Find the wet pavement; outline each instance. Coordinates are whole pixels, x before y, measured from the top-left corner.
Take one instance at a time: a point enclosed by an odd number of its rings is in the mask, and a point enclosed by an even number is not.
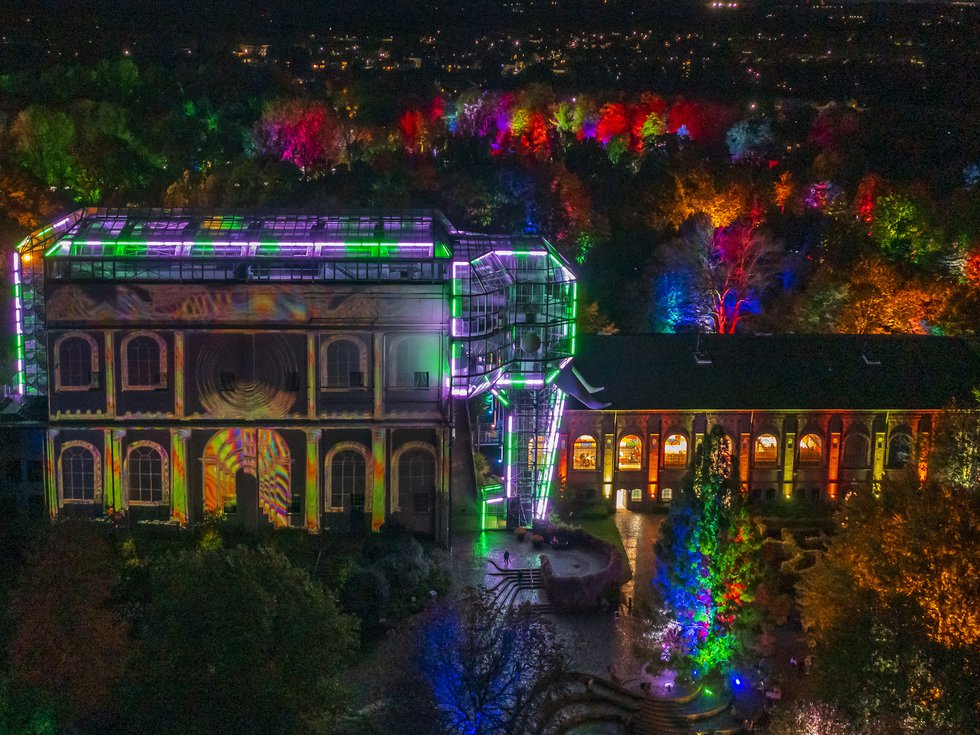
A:
[[[654,545],[659,537],[660,528],[665,516],[658,514],[645,514],[619,509],[614,516],[633,574],[631,580],[622,587],[622,600],[633,599],[634,613],[641,613],[653,609],[655,602],[651,581],[654,573]]]
[[[638,613],[653,604],[653,596],[649,581],[653,574],[654,561],[653,548],[664,516],[643,514],[620,510],[615,517],[630,564],[634,571],[632,580],[623,587],[624,604],[620,610],[583,614],[547,615],[566,644],[572,670],[608,677],[611,668],[616,679],[622,682],[637,678],[647,660],[650,643],[648,638],[649,628],[636,616],[627,614],[626,599],[634,598],[633,612]],[[452,573],[455,592],[467,586],[479,586],[491,589],[500,582],[496,569],[539,568],[541,554],[547,554],[558,574],[585,574],[600,569],[606,562],[600,555],[581,549],[553,550],[546,546],[536,550],[528,540],[520,542],[510,533],[499,531],[473,532],[454,536],[452,552]],[[515,601],[547,602],[542,590],[524,590],[520,592]],[[504,549],[509,551],[509,562],[504,561]]]

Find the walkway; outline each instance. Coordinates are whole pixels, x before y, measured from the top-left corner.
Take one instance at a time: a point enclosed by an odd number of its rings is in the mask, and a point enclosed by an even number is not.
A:
[[[621,509],[616,511],[614,518],[622,540],[633,575],[631,580],[622,587],[622,594],[624,601],[632,597],[634,613],[640,614],[653,608],[655,600],[651,583],[655,568],[654,545],[659,537],[660,527],[666,516],[659,514],[647,514]]]

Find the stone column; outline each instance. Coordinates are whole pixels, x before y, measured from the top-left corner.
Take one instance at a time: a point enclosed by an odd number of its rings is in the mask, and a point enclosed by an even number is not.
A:
[[[49,517],[53,520],[57,519],[59,508],[58,500],[57,471],[57,457],[55,456],[54,445],[55,439],[61,432],[57,429],[49,429],[46,434],[45,461],[46,459],[45,488]]]
[[[108,505],[116,511],[128,507],[128,498],[126,498],[123,483],[123,465],[122,440],[126,434],[126,429],[113,429],[111,433],[111,494],[108,499]]]
[[[372,519],[372,530],[378,531],[385,520],[386,475],[387,451],[387,431],[382,428],[377,428],[372,431],[372,461],[373,487],[371,495],[365,502],[365,511],[370,511]],[[396,513],[398,509],[393,502],[391,511]]]
[[[171,429],[170,433],[171,441],[171,476],[172,480],[171,507],[171,520],[184,524],[188,523],[189,508],[188,499],[188,467],[186,457],[186,442],[191,434],[190,430],[184,429]]]
[[[320,472],[320,456],[319,449],[322,433],[322,429],[306,429],[307,443],[305,496],[305,521],[306,527],[311,533],[320,531],[321,507],[320,501],[321,497]]]

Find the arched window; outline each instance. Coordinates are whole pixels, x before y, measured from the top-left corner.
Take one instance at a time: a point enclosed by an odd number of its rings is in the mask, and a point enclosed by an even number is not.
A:
[[[88,390],[98,386],[98,350],[95,340],[87,334],[74,333],[64,335],[55,342],[55,377],[57,390]]]
[[[813,433],[809,433],[801,437],[799,444],[799,463],[802,465],[809,465],[820,464],[823,456],[823,451],[822,438],[817,434]]]
[[[128,447],[124,469],[127,497],[129,504],[159,504],[169,501],[166,452],[158,445],[151,442],[136,442]]]
[[[664,442],[664,459],[663,463],[665,468],[683,468],[687,466],[688,448],[688,440],[683,434],[670,434]]]
[[[366,350],[352,339],[335,338],[327,342],[323,353],[324,365],[321,378],[321,383],[324,388],[341,389],[360,388],[366,386]]]
[[[912,459],[913,453],[913,445],[911,435],[903,431],[897,431],[893,433],[889,443],[887,459],[888,467],[892,469],[900,469],[906,467]]]
[[[868,459],[870,443],[868,437],[862,433],[858,432],[853,432],[845,438],[843,450],[843,466],[846,468],[864,468],[868,466]]]
[[[661,489],[661,494],[660,496],[662,501],[666,502],[670,502],[672,500],[673,492],[672,488],[667,487]]]
[[[574,470],[593,470],[597,469],[597,444],[595,438],[589,435],[581,435],[573,442],[573,461],[572,465]]]
[[[643,498],[643,490],[639,488],[635,488],[631,490],[631,502],[641,502]]]
[[[619,445],[618,461],[620,470],[639,470],[642,466],[642,441],[637,435],[626,435],[620,440]]]
[[[754,448],[754,458],[756,464],[773,464],[777,463],[778,457],[778,441],[775,435],[768,433],[763,433],[756,437]]]
[[[63,502],[94,502],[100,495],[99,481],[100,477],[100,460],[98,451],[88,442],[72,441],[63,444],[59,458],[59,469],[61,493]]]
[[[160,336],[149,332],[143,332],[126,336],[120,345],[124,361],[122,374],[123,390],[165,388],[167,384],[167,363],[166,344]]]
[[[334,510],[363,510],[365,505],[366,473],[366,464],[364,456],[359,452],[349,449],[337,452],[333,457],[330,466],[330,508]]]
[[[429,511],[430,501],[435,492],[435,463],[434,456],[429,452],[421,449],[406,451],[400,458],[398,467],[399,477],[399,494],[404,507],[405,501],[410,502],[412,511],[416,513],[424,513]]]

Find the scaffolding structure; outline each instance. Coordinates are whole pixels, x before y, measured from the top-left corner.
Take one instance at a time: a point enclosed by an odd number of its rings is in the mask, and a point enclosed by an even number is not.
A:
[[[547,516],[558,429],[564,405],[564,396],[553,382],[575,353],[576,283],[571,271],[546,240],[538,238],[501,238],[455,233],[452,271],[451,318],[452,351],[450,363],[453,395],[467,399],[489,390],[503,406],[504,483],[502,492],[508,508],[508,526],[525,525]]]

